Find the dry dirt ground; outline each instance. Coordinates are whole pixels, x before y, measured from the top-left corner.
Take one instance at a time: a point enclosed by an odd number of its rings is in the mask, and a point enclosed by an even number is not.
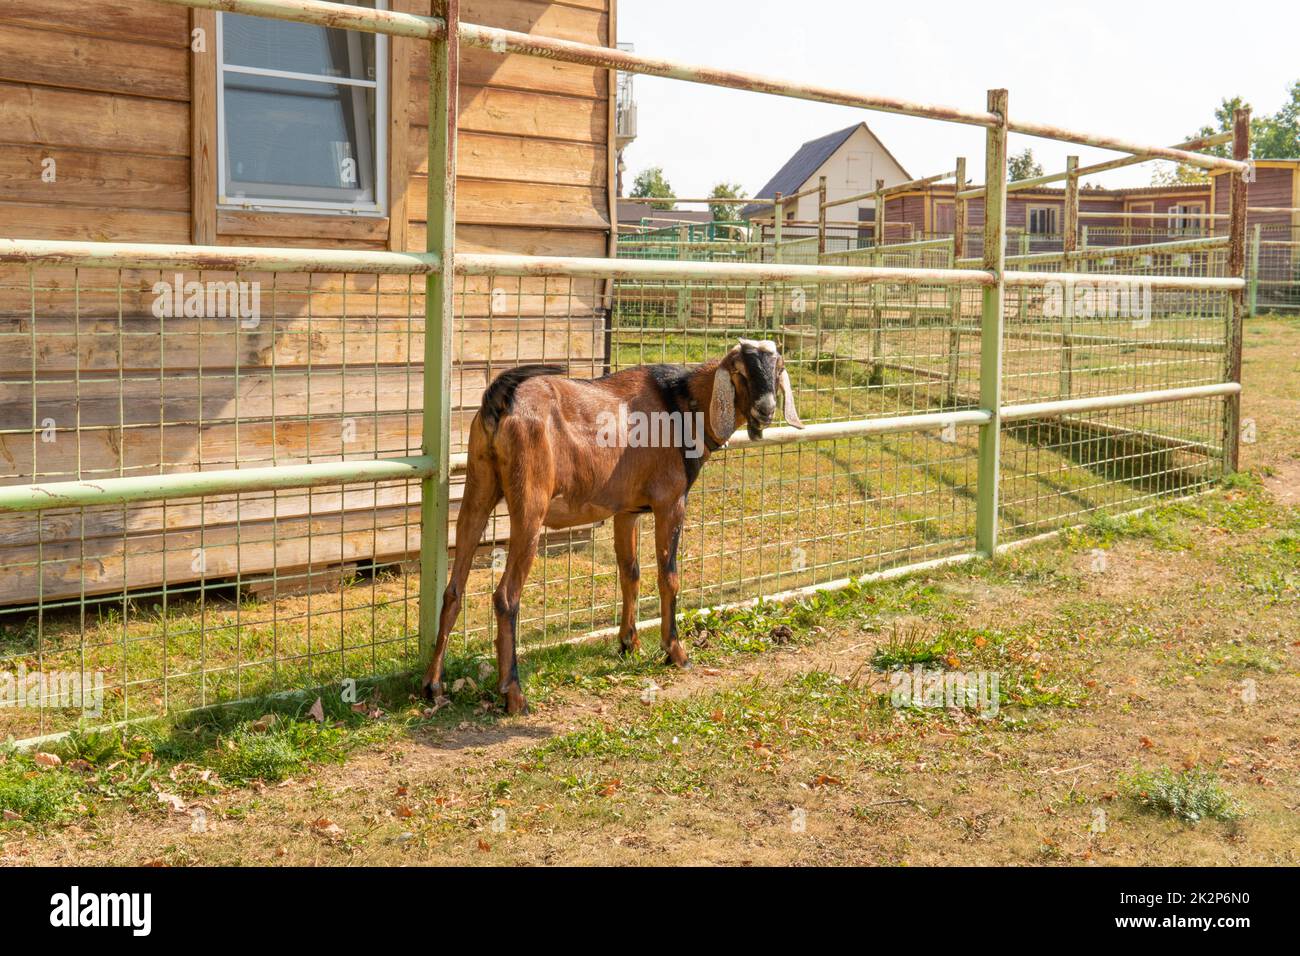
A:
[[[717,655],[686,672],[609,665],[595,678],[535,696],[532,716],[473,718],[451,726],[420,724],[278,783],[182,791],[175,806],[111,800],[70,824],[0,828],[0,861],[9,864],[1076,864],[1292,864],[1300,853],[1300,321],[1266,320],[1247,331],[1244,416],[1255,421],[1258,442],[1244,447],[1243,466],[1258,477],[1199,499],[1014,552],[994,564],[973,564],[837,599],[825,614],[778,620],[751,646]],[[956,709],[890,708],[878,653],[912,653],[922,645],[938,648],[935,665],[952,670],[998,670],[1012,690],[997,716]],[[1164,767],[1213,775],[1237,809],[1236,819],[1189,822],[1146,809],[1132,774]]]

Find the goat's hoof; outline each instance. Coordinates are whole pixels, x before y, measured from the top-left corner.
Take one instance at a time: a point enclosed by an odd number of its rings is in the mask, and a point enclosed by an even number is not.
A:
[[[508,715],[528,715],[530,712],[528,704],[518,683],[513,683],[504,690],[506,701],[506,711]]]
[[[640,651],[640,642],[634,639],[631,643],[621,644],[619,648],[619,656],[625,658],[634,655]]]
[[[435,701],[444,695],[443,683],[440,681],[434,681],[427,677],[422,682],[421,688],[423,696],[426,700]]]
[[[680,669],[689,669],[690,663],[686,651],[678,641],[674,640],[666,649],[666,653],[665,664],[677,666]]]

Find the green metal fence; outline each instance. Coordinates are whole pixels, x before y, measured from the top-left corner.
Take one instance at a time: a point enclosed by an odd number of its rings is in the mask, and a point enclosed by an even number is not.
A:
[[[717,71],[460,23],[454,1],[436,19],[301,0],[183,0],[191,5],[418,37],[431,41],[429,251],[424,254],[188,247],[0,240],[1,447],[12,468],[0,484],[0,670],[94,676],[104,706],[93,715],[42,692],[31,706],[0,710],[0,734],[28,740],[83,725],[172,713],[245,696],[410,670],[427,654],[440,599],[468,422],[488,380],[525,357],[562,363],[577,378],[649,362],[694,362],[724,351],[740,336],[775,338],[785,354],[807,429],[771,428],[757,443],[740,434],[705,470],[693,493],[682,549],[683,608],[708,608],[993,554],[1007,542],[1203,487],[1234,463],[1245,242],[1238,226],[1223,276],[1033,271],[1005,261],[1005,140],[1012,128],[1132,151],[1156,148],[1009,119],[1005,91],[992,92],[986,111],[962,111]],[[954,269],[952,243],[796,256],[789,245],[756,255],[740,246],[665,261],[643,248],[638,257],[603,260],[455,253],[453,232],[457,43],[983,126],[991,179],[981,262]],[[519,634],[527,645],[600,636],[616,622],[617,584],[608,522],[546,536],[525,594]],[[484,654],[495,628],[490,605],[510,524],[504,511],[485,530],[459,628],[457,653]],[[261,311],[158,318],[153,309],[166,286],[259,290]],[[1078,308],[1080,283],[1130,297],[1122,307]],[[1244,171],[1244,162],[1172,151],[1176,159]],[[642,625],[654,624],[653,585],[643,581]]]
[[[1290,313],[1300,309],[1300,227],[1284,223],[1259,223],[1252,228],[1249,235],[1248,264],[1248,308],[1250,314],[1273,311]]]

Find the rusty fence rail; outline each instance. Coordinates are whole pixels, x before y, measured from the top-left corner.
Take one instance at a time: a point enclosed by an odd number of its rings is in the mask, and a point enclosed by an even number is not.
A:
[[[1239,114],[1232,160],[1011,118],[1005,91],[990,91],[985,110],[964,110],[723,70],[460,22],[454,0],[435,18],[307,0],[163,0],[188,6],[429,40],[430,102],[427,252],[407,253],[0,240],[7,364],[0,385],[14,401],[0,437],[19,465],[0,490],[0,569],[32,592],[0,637],[0,664],[108,674],[112,700],[99,722],[169,713],[278,689],[413,666],[430,648],[446,574],[454,473],[464,462],[464,428],[488,379],[531,348],[582,376],[652,361],[697,361],[748,333],[780,340],[809,429],[771,429],[759,443],[739,438],[702,479],[684,562],[695,608],[730,605],[994,553],[1010,541],[1175,492],[1194,491],[1235,466],[1244,272],[1244,195],[1235,179],[1225,275],[1106,275],[1111,287],[1141,291],[1142,315],[1079,314],[1060,294],[1080,281],[1077,272],[1007,268],[1006,135],[1014,131],[1244,173],[1248,128]],[[986,213],[978,268],[955,268],[963,250],[950,243],[937,266],[913,255],[824,262],[800,254],[806,237],[776,235],[772,261],[685,261],[465,254],[454,247],[459,45],[972,125],[986,130]],[[522,625],[538,643],[601,633],[613,618],[607,529],[599,525],[550,538],[528,594],[538,609]],[[146,328],[134,311],[170,272],[235,287],[255,276],[272,303],[270,327],[226,323],[210,341],[202,312],[191,326]],[[488,636],[495,558],[486,554],[473,582],[461,634],[468,654]],[[84,724],[84,716],[50,704],[0,730],[29,741]],[[142,598],[129,574],[140,527],[156,540],[162,583]],[[271,588],[271,600],[245,606],[240,558],[258,547],[271,563],[251,577]],[[304,597],[280,592],[284,520],[307,579]],[[314,598],[311,576],[321,561],[350,564],[365,580],[338,580],[326,599]],[[199,363],[191,397],[167,370],[169,349],[185,347]],[[753,516],[775,529],[774,539],[727,548],[726,538]],[[44,333],[73,342],[71,367],[48,368]],[[290,372],[277,363],[304,350],[324,350],[331,362]],[[168,573],[186,588],[182,621],[170,616]],[[221,354],[223,385],[205,387],[203,356]],[[508,515],[497,516],[483,541],[488,552],[508,536]],[[73,421],[45,424],[44,402],[68,409]],[[209,518],[215,505],[229,518],[220,543]],[[270,406],[249,411],[250,395],[272,396]],[[217,547],[232,565],[215,567]]]

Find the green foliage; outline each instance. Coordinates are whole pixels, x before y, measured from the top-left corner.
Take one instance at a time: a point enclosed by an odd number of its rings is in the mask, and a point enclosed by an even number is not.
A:
[[[1251,124],[1252,157],[1258,159],[1296,158],[1300,155],[1300,78],[1292,83],[1287,93],[1287,98],[1275,114],[1252,114]],[[1214,124],[1201,127],[1192,138],[1232,131],[1235,109],[1250,106],[1239,96],[1222,99],[1220,106],[1214,110]],[[1221,144],[1206,151],[1219,156],[1230,156],[1231,144]]]
[[[1035,161],[1031,148],[1025,148],[1021,153],[1010,156],[1008,160],[1008,177],[1010,181],[1017,181],[1037,177],[1044,174],[1044,170],[1041,164]]]
[[[716,203],[709,206],[712,219],[716,221],[726,221],[738,219],[742,206],[738,203]],[[742,188],[738,183],[718,182],[709,194],[709,198],[731,198],[740,197],[742,193]]]
[[[1153,172],[1150,185],[1157,186],[1167,186],[1189,184],[1205,183],[1209,181],[1209,177],[1206,171],[1194,166],[1172,163],[1159,163]]]
[[[927,627],[915,625],[908,627],[893,627],[886,643],[872,652],[871,663],[876,669],[883,670],[909,667],[915,664],[928,664],[941,660],[952,652],[943,635],[937,635]]]
[[[654,166],[645,169],[638,173],[634,181],[632,190],[630,194],[631,198],[646,199],[669,197],[674,195],[672,187],[666,179],[662,167]],[[657,209],[668,210],[674,208],[674,204],[670,202],[651,202],[652,206]]]
[[[1300,80],[1295,80],[1289,89],[1286,100],[1276,113],[1251,115],[1251,156],[1256,159],[1279,159],[1300,157]],[[1161,163],[1153,174],[1152,185],[1160,186],[1207,182],[1209,177],[1205,171],[1196,167]],[[1214,123],[1202,126],[1190,139],[1210,136],[1217,133],[1233,131],[1235,110],[1250,106],[1239,95],[1224,99],[1214,111]],[[1231,143],[1225,143],[1208,148],[1205,152],[1222,157],[1231,156]]]
[[[12,752],[6,755],[0,753],[0,810],[17,815],[17,820],[0,819],[0,832],[6,827],[23,823],[59,823],[72,818],[81,802],[76,781],[70,774],[59,769],[38,767],[30,755]]]
[[[1121,785],[1127,797],[1146,810],[1194,824],[1208,818],[1228,822],[1241,816],[1241,808],[1224,789],[1216,774],[1200,767],[1178,773],[1165,766],[1155,771],[1139,770],[1121,779]]]
[[[309,722],[285,720],[268,730],[259,732],[254,725],[247,725],[220,740],[214,760],[216,769],[225,783],[238,785],[254,781],[277,782],[315,762],[331,762],[342,758],[343,730]]]

